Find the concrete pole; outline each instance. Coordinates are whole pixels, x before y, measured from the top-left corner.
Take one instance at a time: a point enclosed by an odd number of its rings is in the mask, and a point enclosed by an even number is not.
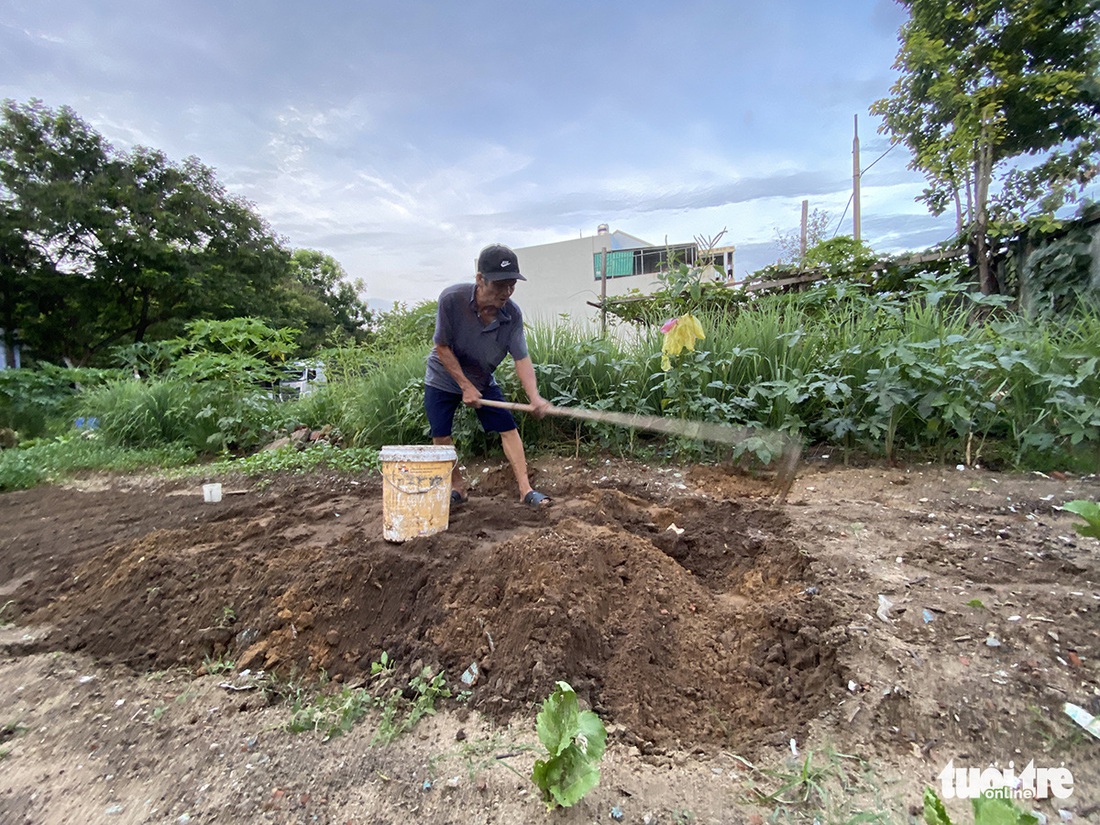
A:
[[[858,113],[854,118],[853,163],[853,236],[856,241],[861,240],[860,174],[860,150],[858,134]]]
[[[608,249],[603,247],[601,255],[601,338],[606,338],[607,328],[607,310],[606,306],[607,292],[607,255]]]
[[[801,206],[801,224],[800,243],[799,266],[801,267],[806,255],[808,246],[808,200],[803,200]]]

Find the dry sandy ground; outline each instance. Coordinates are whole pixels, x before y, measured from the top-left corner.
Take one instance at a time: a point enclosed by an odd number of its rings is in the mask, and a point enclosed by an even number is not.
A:
[[[468,467],[477,484],[444,533],[396,545],[383,541],[379,479],[316,475],[257,482],[223,478],[228,494],[219,504],[204,504],[197,481],[110,478],[0,495],[0,695],[0,823],[147,823],[602,822],[621,812],[623,822],[909,822],[944,767],[1065,767],[1073,776],[1071,796],[1026,803],[1052,821],[1100,819],[1100,745],[1062,712],[1067,700],[1100,714],[1100,541],[1076,536],[1062,502],[1100,496],[1097,478],[1015,475],[928,465],[846,468],[820,456],[806,460],[787,504],[776,507],[763,480],[720,466],[657,467],[600,457],[535,461],[537,486],[554,496],[554,507],[536,512],[514,501],[507,470],[493,464]],[[457,694],[460,674],[475,661],[482,675],[463,701],[440,699],[438,712],[391,745],[375,744],[377,713],[340,738],[285,730],[291,712],[271,686],[302,685],[329,693],[365,685],[383,650],[397,663],[389,683],[402,685],[423,668],[443,673]],[[549,814],[527,776],[536,756],[535,713],[557,679],[568,680],[611,731],[600,786],[573,809]],[[948,810],[969,822],[968,804],[953,799]]]

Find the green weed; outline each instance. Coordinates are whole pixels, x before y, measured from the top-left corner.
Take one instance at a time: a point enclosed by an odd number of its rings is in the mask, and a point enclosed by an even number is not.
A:
[[[433,674],[430,668],[426,667],[409,681],[409,692],[395,687],[384,696],[375,700],[381,711],[378,725],[370,744],[388,744],[413,728],[424,716],[435,714],[435,702],[441,698],[450,698],[451,692],[447,686],[443,672]],[[406,698],[408,692],[412,693],[412,698]]]
[[[212,675],[218,675],[235,671],[236,666],[234,661],[223,656],[213,657],[206,655],[204,658],[203,668],[206,673]]]
[[[321,440],[302,449],[291,446],[262,451],[239,458],[221,460],[189,469],[186,475],[224,475],[236,473],[251,477],[267,477],[278,473],[295,474],[304,474],[324,469],[347,473],[378,472],[381,466],[376,448],[342,448]]]
[[[6,759],[10,754],[10,747],[6,743],[22,733],[28,730],[26,726],[18,722],[10,722],[0,725],[0,760]]]
[[[87,471],[132,472],[138,470],[180,466],[194,460],[194,452],[181,445],[149,448],[129,448],[114,446],[97,437],[90,437],[73,432],[53,439],[30,442],[16,449],[0,450],[0,491],[30,488],[41,483],[63,479]]]
[[[334,694],[316,693],[305,689],[299,680],[272,689],[291,705],[291,714],[285,728],[292,732],[318,732],[327,740],[348,732],[369,714],[376,711],[379,720],[369,744],[388,744],[413,728],[424,716],[434,714],[437,701],[451,696],[443,672],[435,673],[427,667],[410,679],[406,687],[390,685],[394,672],[393,661],[384,653],[380,661],[372,663],[373,688],[344,688]]]
[[[984,794],[978,798],[971,800],[974,816],[974,825],[1038,825],[1040,820],[1033,814],[1020,811],[1011,800]],[[923,796],[923,816],[927,825],[954,825],[943,804],[934,790],[926,787]]]
[[[1100,539],[1100,503],[1086,500],[1074,500],[1064,504],[1061,509],[1074,513],[1084,519],[1085,524],[1074,523],[1074,528],[1080,535]]]
[[[752,771],[755,778],[750,784],[749,800],[773,808],[771,821],[818,821],[842,823],[890,823],[904,820],[898,812],[904,809],[900,802],[887,800],[883,794],[880,781],[865,760],[855,755],[844,754],[828,748],[818,751],[808,751],[801,760],[790,760],[785,767],[761,770],[742,759],[737,760]]]
[[[458,749],[433,756],[429,759],[429,773],[434,776],[442,773],[441,766],[457,759],[461,764],[469,779],[474,779],[480,774],[497,766],[502,766],[523,778],[528,778],[511,766],[505,759],[525,753],[538,753],[538,747],[532,744],[517,742],[495,732],[492,736],[484,739],[465,741]]]

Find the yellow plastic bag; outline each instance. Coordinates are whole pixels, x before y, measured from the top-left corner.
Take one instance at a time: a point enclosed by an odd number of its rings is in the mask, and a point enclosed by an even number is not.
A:
[[[698,320],[690,313],[669,321],[661,328],[664,338],[662,346],[662,369],[668,371],[671,367],[670,356],[678,356],[685,350],[694,351],[696,340],[705,339],[705,334]]]

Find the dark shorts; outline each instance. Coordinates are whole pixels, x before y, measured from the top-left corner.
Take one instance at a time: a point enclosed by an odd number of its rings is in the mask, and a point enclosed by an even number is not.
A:
[[[462,403],[462,394],[450,393],[426,384],[425,388],[424,405],[429,420],[432,437],[451,436],[455,412]],[[489,407],[478,407],[475,411],[482,426],[485,431],[502,433],[516,429],[516,422],[508,410]],[[490,400],[504,401],[504,397],[498,385],[492,385],[483,392],[483,398]]]

